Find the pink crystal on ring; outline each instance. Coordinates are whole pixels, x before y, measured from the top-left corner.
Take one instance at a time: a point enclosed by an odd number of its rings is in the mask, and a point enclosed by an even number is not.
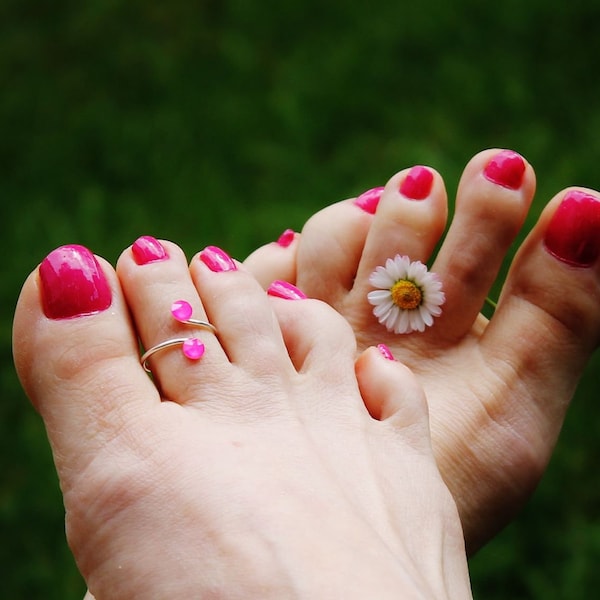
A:
[[[192,315],[192,307],[187,301],[183,300],[174,301],[171,307],[171,312],[174,318],[180,322],[184,322],[190,319]]]
[[[193,360],[199,360],[203,355],[205,351],[205,346],[199,339],[195,338],[190,338],[183,343],[182,349],[183,353],[188,359]]]

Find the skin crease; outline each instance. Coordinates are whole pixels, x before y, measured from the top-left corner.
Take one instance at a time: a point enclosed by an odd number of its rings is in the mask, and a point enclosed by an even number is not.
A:
[[[421,386],[410,371],[372,346],[356,360],[354,336],[346,321],[326,304],[307,298],[290,283],[272,286],[268,295],[244,267],[213,247],[188,261],[178,246],[161,240],[167,259],[138,264],[130,247],[123,252],[115,272],[108,263],[79,249],[80,259],[62,275],[68,281],[90,281],[84,274],[104,277],[113,297],[109,308],[90,312],[95,295],[81,296],[71,284],[57,296],[60,307],[77,307],[81,314],[59,319],[45,313],[41,300],[48,282],[42,271],[34,271],[24,285],[14,319],[14,361],[24,388],[45,422],[65,503],[67,538],[81,572],[96,599],[111,598],[366,598],[471,598],[463,536],[456,506],[438,471],[431,448],[426,401]],[[146,348],[189,333],[200,336],[206,350],[200,361],[189,361],[176,347],[151,355],[152,380],[140,364],[137,336]],[[193,318],[212,322],[219,334],[192,329],[171,315],[172,302],[183,299],[191,305]],[[385,420],[373,419],[364,403],[396,406]],[[50,254],[55,266],[73,253],[73,248]]]
[[[514,258],[491,321],[479,313],[512,242],[522,226],[534,195],[536,182],[533,168],[518,153],[493,148],[475,155],[466,166],[458,186],[453,219],[447,228],[447,196],[442,177],[434,170],[429,196],[417,201],[400,193],[412,169],[401,170],[383,187],[366,193],[367,201],[360,196],[330,205],[309,219],[295,243],[285,250],[271,243],[252,253],[244,263],[264,286],[275,277],[295,283],[310,297],[325,301],[345,317],[355,333],[358,351],[382,343],[416,374],[425,389],[429,407],[434,452],[444,478],[457,502],[469,553],[475,552],[511,520],[531,495],[547,465],[583,369],[600,342],[600,194],[592,190],[567,187],[550,200]],[[375,268],[397,254],[424,262],[441,278],[446,299],[442,314],[426,332],[401,336],[388,333],[375,319],[365,296],[372,290],[367,279]],[[368,408],[378,414],[377,405]]]
[[[356,220],[346,218],[346,208],[359,209],[351,201],[342,203],[343,211],[330,220],[331,214],[317,215],[287,248],[277,245],[282,250],[291,250],[283,261],[262,252],[262,268],[255,267],[260,251],[247,262],[248,268],[260,279],[264,273],[298,285],[309,297],[319,297],[334,305],[353,327],[360,358],[356,368],[362,400],[375,421],[388,428],[395,419],[403,425],[399,429],[408,435],[399,435],[397,430],[383,434],[379,429],[365,446],[381,443],[387,448],[394,438],[399,445],[406,444],[423,457],[428,457],[418,439],[423,439],[428,428],[422,424],[416,428],[415,405],[424,406],[426,397],[429,410],[433,449],[444,478],[458,506],[469,548],[475,548],[505,522],[530,493],[546,465],[580,372],[600,338],[598,257],[594,241],[598,198],[595,192],[588,190],[564,190],[550,202],[530,235],[519,250],[498,303],[498,310],[489,323],[477,313],[503,256],[503,249],[507,247],[523,219],[532,195],[535,181],[530,166],[526,165],[521,188],[508,187],[481,175],[496,151],[488,151],[476,157],[469,163],[459,187],[456,215],[432,269],[443,277],[447,300],[444,313],[435,327],[418,337],[404,338],[400,348],[395,337],[386,335],[365,308],[365,277],[381,257],[378,248],[383,245],[388,253],[396,244],[398,251],[426,260],[426,255],[433,249],[443,229],[445,199],[440,178],[435,172],[430,196],[414,204],[405,204],[406,214],[398,216],[398,204],[393,205],[394,189],[405,173],[400,173],[386,187],[374,214],[362,211]],[[133,285],[133,271],[120,269],[118,279],[111,280],[111,289],[119,293],[120,285],[131,291],[124,291],[120,309],[108,311],[122,322],[112,333],[122,335],[119,344],[97,344],[89,350],[91,361],[85,363],[81,354],[82,343],[71,345],[79,351],[75,353],[65,352],[55,364],[32,360],[31,347],[24,335],[17,337],[16,332],[28,322],[23,315],[42,314],[34,275],[26,284],[15,321],[15,359],[24,385],[44,417],[54,451],[67,506],[69,536],[76,553],[80,555],[84,573],[92,573],[100,545],[95,544],[92,551],[86,550],[84,545],[90,543],[91,536],[81,534],[90,518],[88,502],[85,511],[78,513],[77,504],[83,496],[93,500],[115,474],[110,472],[115,458],[105,456],[101,477],[85,468],[85,477],[77,477],[78,465],[85,464],[85,456],[91,455],[76,446],[102,439],[122,439],[115,431],[125,432],[126,444],[109,445],[120,457],[133,438],[137,449],[133,456],[146,455],[157,456],[154,450],[144,446],[143,438],[147,438],[149,429],[130,425],[126,410],[110,411],[99,420],[96,403],[84,402],[78,418],[72,418],[73,404],[68,411],[61,410],[61,399],[70,390],[55,385],[40,385],[44,377],[69,374],[69,378],[58,377],[58,381],[72,380],[72,376],[84,377],[88,384],[79,388],[79,395],[95,387],[89,385],[95,369],[81,370],[82,365],[100,362],[105,366],[111,364],[110,356],[122,358],[129,352],[130,364],[139,369],[136,344],[128,328],[128,313],[132,311],[138,327],[151,322],[154,329],[168,309],[162,306],[160,311],[143,307],[137,295],[140,289],[157,287],[156,279],[149,285]],[[401,378],[409,378],[418,390],[423,383],[426,395],[415,393],[422,400],[413,403],[406,397],[400,398],[389,390],[406,389],[406,380],[398,381],[381,372],[369,373],[361,368],[360,361],[376,352],[371,346],[384,343],[392,353],[414,369],[417,379],[407,371],[401,371]],[[433,576],[420,578],[409,565],[433,564],[414,558],[423,552],[422,539],[423,526],[421,521],[420,531],[421,547],[410,548],[403,564],[409,568],[394,581],[385,580],[388,592],[399,585],[410,586],[416,595],[431,585],[442,594],[453,594],[458,588],[462,594],[469,593],[464,581],[451,583],[447,576],[432,568]],[[161,504],[158,486],[137,488],[131,485],[132,477],[125,488],[117,486],[118,494],[111,493],[112,502],[99,504],[115,507],[130,506],[133,498],[150,498],[153,515]],[[52,333],[47,316],[36,321],[32,337],[46,340],[47,347],[56,347],[57,338],[64,342],[84,331],[89,335],[86,325],[77,324],[57,337],[58,325]],[[288,349],[295,358],[294,370],[304,366],[304,361],[311,353],[306,351],[306,343],[278,311],[277,315]],[[331,375],[331,359],[353,349],[354,343],[335,329],[324,335],[332,318],[330,312],[322,321],[324,327],[316,327],[320,339],[346,340],[344,344],[329,346],[327,353],[328,375]],[[570,203],[573,194],[589,198],[584,203],[593,216],[585,219],[586,228],[571,229],[569,235],[563,231],[566,218],[561,215],[568,209],[570,215],[579,210],[580,202]],[[347,459],[344,452],[335,451],[340,445],[339,437],[321,456],[321,460],[299,475],[311,479],[319,470],[318,465],[331,460],[336,467],[327,473],[345,473],[337,467]],[[95,429],[92,436],[80,434],[68,439],[65,433],[70,422],[92,416],[106,428]],[[352,531],[358,547],[378,547],[368,530],[353,526],[341,536],[334,525],[330,540],[348,539],[348,531]],[[329,245],[338,232],[355,246],[339,245],[343,252],[344,261],[318,244],[321,238]],[[385,464],[387,473],[398,473],[406,452],[397,452],[397,464],[386,450],[375,464]],[[210,419],[201,421],[204,428],[209,423],[222,425],[223,404],[203,404]],[[443,494],[444,506],[436,508],[442,516],[438,532],[453,522],[451,497]],[[145,577],[132,577],[130,595],[142,594],[147,581]],[[307,557],[301,546],[292,548],[279,547],[278,556]],[[440,537],[454,540],[447,552],[457,560],[458,536],[456,527],[450,534]],[[177,367],[177,360],[165,355],[160,362],[162,373]],[[151,427],[151,439],[161,439],[165,415],[161,415],[156,428]],[[155,469],[138,471],[139,466],[134,459],[132,468],[142,479],[156,475]],[[313,515],[305,523],[314,522],[315,513],[310,506],[302,503],[298,515]],[[427,485],[440,485],[436,468],[428,471]],[[111,578],[92,576],[91,580],[98,589],[103,589]],[[205,523],[215,523],[218,512],[209,503]],[[319,424],[310,438],[322,440],[330,438]],[[133,392],[131,370],[119,387]],[[356,493],[356,480],[351,482],[342,476],[339,484]],[[400,503],[405,485],[395,490],[396,498],[388,497],[385,502]],[[208,383],[204,379],[193,382],[191,389],[206,391]],[[238,309],[230,308],[226,318],[236,321],[244,311]],[[99,388],[104,392],[112,379],[103,371]],[[387,391],[369,389],[375,383],[385,385],[387,380],[392,382]],[[242,482],[242,472],[235,465],[231,481]],[[164,375],[165,384],[176,385],[181,377]],[[341,443],[342,448],[366,448],[355,439],[353,443]],[[114,554],[110,552],[102,567],[109,573]],[[366,471],[360,479],[361,487],[376,474]],[[358,524],[352,515],[357,505],[353,505],[344,522]],[[227,354],[234,353],[235,344],[226,337],[221,342],[229,346]],[[237,385],[229,390],[233,396],[250,386]],[[342,553],[335,553],[347,568],[351,559]],[[349,236],[347,226],[351,220],[354,233],[363,231],[363,235]],[[261,420],[272,412],[272,405],[267,409],[262,405]],[[94,356],[93,351],[113,349],[103,357]],[[275,428],[265,428],[260,441],[265,440]],[[256,567],[255,572],[265,577],[273,572]],[[367,502],[360,506],[372,517],[371,504]],[[414,539],[410,532],[399,533],[399,539]],[[322,395],[324,381],[320,381],[314,396]],[[174,523],[164,523],[171,526],[170,531],[186,531]],[[328,236],[317,237],[313,233],[322,229],[328,231]],[[558,243],[551,235],[553,228],[561,232]],[[567,297],[559,292],[566,287],[575,292]],[[216,295],[208,303],[227,298],[228,294]],[[169,246],[169,263],[178,250]],[[322,489],[326,489],[331,480],[320,478]],[[374,575],[381,563],[379,558],[372,563]],[[425,549],[431,550],[439,541],[430,540]],[[168,328],[162,325],[159,340],[164,338]],[[544,357],[533,351],[541,347],[547,351]],[[87,464],[97,466],[104,461],[96,458]],[[245,499],[248,506],[257,498],[250,495]],[[582,245],[577,241],[582,236],[591,238]],[[224,542],[231,530],[224,528],[222,532]],[[345,367],[340,372],[348,372],[349,359],[347,353]],[[142,522],[150,523],[149,513],[144,513]],[[270,581],[280,593],[282,583]],[[288,469],[282,469],[280,476],[284,482]],[[337,273],[336,277],[328,276],[327,267]],[[119,414],[116,427],[110,414]],[[104,327],[91,330],[97,333],[109,331]],[[116,382],[120,377],[116,368],[112,373]],[[103,393],[103,401],[110,403],[110,395]],[[102,270],[110,271],[110,267],[100,261]],[[197,493],[206,500],[206,488]],[[46,376],[35,371],[39,368],[45,368]],[[239,339],[239,327],[231,338]],[[298,396],[304,399],[300,404],[306,403],[306,392]],[[431,456],[425,464],[436,465]],[[391,521],[401,527],[405,520]],[[585,248],[585,254],[579,254],[577,248]],[[171,276],[166,279],[172,283],[178,279]],[[170,293],[171,299],[184,295]],[[280,297],[277,301],[285,303],[291,302]],[[194,548],[202,554],[207,548]],[[146,488],[146,494],[139,494],[139,489]],[[141,530],[151,531],[146,523]],[[286,444],[295,437],[287,435]],[[381,531],[391,529],[389,522]],[[248,321],[256,327],[256,318]],[[212,393],[216,388],[216,379],[212,384]],[[116,525],[118,517],[108,521]],[[145,335],[156,336],[149,329]],[[340,422],[345,422],[349,415],[344,415]],[[395,236],[399,227],[403,235]],[[256,490],[256,485],[249,485],[248,489]],[[136,265],[130,254],[130,265]],[[315,339],[307,344],[317,346]],[[313,405],[308,414],[315,414]],[[306,449],[301,440],[298,447]],[[233,560],[237,566],[244,561]],[[549,373],[548,364],[555,366]],[[248,362],[257,354],[254,350]],[[266,516],[261,526],[269,522]],[[374,581],[368,581],[370,591]],[[256,510],[245,514],[257,515]],[[136,417],[146,415],[142,410]],[[320,404],[319,411],[328,404]],[[223,456],[216,452],[216,460]],[[264,497],[258,505],[265,505]],[[161,540],[164,551],[165,536]],[[160,585],[160,578],[152,585]],[[418,476],[408,480],[419,481]],[[324,534],[322,525],[318,534]],[[354,471],[357,461],[352,460]],[[97,527],[90,530],[96,535]],[[266,249],[272,253],[273,245]],[[274,527],[280,530],[281,522]],[[69,363],[70,354],[75,359]],[[157,465],[164,464],[164,457]],[[123,523],[131,522],[130,516]],[[421,432],[415,437],[415,429]],[[259,470],[254,475],[261,477]],[[464,574],[462,567],[457,572]]]

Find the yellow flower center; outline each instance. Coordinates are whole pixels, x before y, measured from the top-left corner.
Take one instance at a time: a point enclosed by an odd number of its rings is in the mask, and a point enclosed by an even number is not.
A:
[[[421,290],[414,282],[403,279],[395,282],[390,291],[393,302],[401,309],[406,310],[412,310],[421,305],[423,297]]]

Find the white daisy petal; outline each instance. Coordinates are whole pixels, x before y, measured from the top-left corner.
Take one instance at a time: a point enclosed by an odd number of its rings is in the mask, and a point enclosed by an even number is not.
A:
[[[390,302],[384,303],[377,306],[373,309],[373,314],[381,321],[382,319],[385,320],[392,309],[397,309],[391,300]]]
[[[391,301],[391,296],[389,290],[375,290],[367,294],[367,298],[370,303],[374,305],[377,305],[387,300]]]
[[[391,332],[395,332],[396,323],[399,317],[399,311],[395,310],[390,311],[390,312],[385,320],[379,321],[385,326],[387,330]]]
[[[394,331],[395,325],[399,317],[399,313],[395,309],[390,311],[385,318],[380,319],[380,323],[382,323],[386,327],[388,331]]]
[[[428,309],[430,314],[435,317],[440,316],[442,312],[442,308],[439,306],[433,306]]]
[[[399,309],[398,314],[395,330],[396,333],[410,333],[412,329],[410,321],[410,312],[406,311],[400,311]]]
[[[392,279],[394,281],[402,277],[403,273],[402,264],[396,260],[392,259],[388,259],[386,262],[385,269],[386,271]]]
[[[407,269],[407,278],[413,280],[417,283],[421,283],[427,272],[426,266],[418,261],[414,261],[416,262],[411,263]]]
[[[425,325],[429,327],[433,324],[433,313],[424,306],[422,306],[418,308],[420,317]]]
[[[425,328],[425,325],[422,319],[418,310],[419,309],[405,313],[408,315],[410,326],[411,331],[418,331],[422,332]]]
[[[371,274],[369,278],[369,282],[375,287],[380,288],[388,288],[392,286],[395,280],[390,274],[386,271],[384,267],[377,267],[377,270]]]

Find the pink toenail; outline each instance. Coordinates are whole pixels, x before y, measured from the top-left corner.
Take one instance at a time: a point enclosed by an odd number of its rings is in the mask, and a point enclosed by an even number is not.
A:
[[[378,344],[377,347],[382,356],[387,359],[390,360],[394,361],[395,359],[391,351],[387,345],[383,344]]]
[[[490,181],[504,187],[515,190],[521,187],[526,167],[524,160],[518,153],[510,150],[503,150],[494,156],[486,166],[483,172],[484,176]]]
[[[286,229],[279,237],[276,243],[280,246],[286,248],[291,245],[295,238],[295,232],[291,229]]]
[[[354,204],[369,214],[375,214],[383,192],[385,188],[383,186],[370,189],[364,192],[354,200]]]
[[[268,295],[289,300],[300,300],[308,298],[304,293],[291,283],[280,280],[276,280],[271,284],[267,290]]]
[[[205,346],[199,339],[195,338],[191,338],[183,342],[182,349],[183,354],[190,360],[199,360],[203,355],[205,351]]]
[[[544,241],[546,247],[550,253],[560,260],[574,266],[587,267],[595,263],[600,255],[600,199],[582,191],[572,190],[566,194],[550,221],[546,233]]]
[[[183,300],[178,300],[173,303],[171,307],[171,312],[174,318],[180,322],[184,322],[190,319],[192,315],[192,307],[187,301]]]
[[[168,259],[167,252],[160,242],[151,236],[142,236],[136,240],[132,246],[132,252],[135,262],[139,265],[144,265],[153,262],[162,261]]]
[[[208,266],[211,271],[216,272],[224,272],[237,270],[236,265],[228,254],[216,246],[209,246],[200,252],[199,257],[202,262]]]
[[[400,193],[407,198],[414,200],[423,200],[430,194],[433,184],[433,174],[431,170],[423,166],[414,166],[409,172],[400,186]]]
[[[85,247],[78,245],[69,245],[60,247],[49,254],[42,262],[39,268],[42,304],[45,315],[52,319],[63,319],[98,313],[108,308],[112,302],[112,296],[111,289],[99,264],[94,255]]]

